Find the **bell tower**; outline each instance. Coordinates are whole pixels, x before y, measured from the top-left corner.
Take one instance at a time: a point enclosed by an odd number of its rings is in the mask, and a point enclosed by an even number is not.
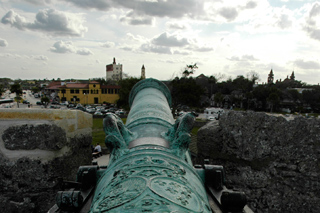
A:
[[[146,78],[145,71],[145,69],[144,64],[141,69],[141,78],[144,79]]]

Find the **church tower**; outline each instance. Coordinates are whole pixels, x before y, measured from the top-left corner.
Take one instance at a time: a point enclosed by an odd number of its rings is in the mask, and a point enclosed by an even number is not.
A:
[[[270,74],[269,72],[268,79],[267,80],[268,84],[273,84],[274,78],[273,70],[271,68]]]
[[[295,78],[294,71],[293,71],[290,77],[290,80],[293,80],[294,82]]]
[[[144,79],[146,78],[145,71],[145,69],[144,64],[141,69],[141,78]]]

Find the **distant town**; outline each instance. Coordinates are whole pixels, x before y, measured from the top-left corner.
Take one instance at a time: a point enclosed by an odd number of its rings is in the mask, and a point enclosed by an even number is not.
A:
[[[201,112],[206,108],[215,107],[217,108],[239,110],[248,110],[285,113],[319,113],[320,109],[320,85],[308,85],[296,79],[293,71],[289,73],[286,79],[280,80],[275,79],[276,71],[271,69],[266,79],[266,83],[262,84],[257,83],[260,77],[257,73],[252,72],[245,77],[240,75],[233,79],[222,80],[217,76],[206,76],[202,74],[194,76],[198,67],[195,63],[194,65],[186,65],[185,69],[181,76],[168,81],[163,81],[168,87],[171,92],[173,103],[173,109],[176,111],[189,111],[191,110]],[[24,80],[18,79],[14,80],[7,78],[0,78],[1,100],[1,107],[13,107],[12,102],[17,102],[18,107],[24,104],[29,108],[35,105],[48,108],[59,108],[63,106],[71,108],[75,108],[87,111],[88,106],[92,106],[90,113],[97,112],[96,106],[104,106],[108,108],[123,108],[128,110],[128,103],[127,102],[130,90],[135,83],[146,78],[146,68],[144,64],[141,65],[141,78],[124,76],[122,63],[116,63],[116,58],[113,58],[112,63],[106,65],[105,70],[106,74],[106,78],[94,78],[86,80],[74,79],[62,79]],[[30,103],[29,99],[30,97],[38,99],[35,103]],[[101,111],[99,113],[103,114],[105,112]]]

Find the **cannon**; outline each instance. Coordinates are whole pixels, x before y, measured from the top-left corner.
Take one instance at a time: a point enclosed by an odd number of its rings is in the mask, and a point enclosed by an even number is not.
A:
[[[116,114],[107,113],[103,121],[103,127],[106,135],[105,143],[110,151],[109,166],[92,165],[79,167],[76,182],[62,182],[62,191],[57,192],[57,204],[48,211],[50,212],[89,212],[93,213],[102,212],[246,212],[246,199],[244,193],[230,190],[226,188],[225,172],[222,166],[207,164],[193,166],[188,147],[191,140],[191,132],[195,119],[195,114],[191,112],[180,115],[176,120],[171,113],[171,97],[169,89],[161,82],[152,78],[139,81],[131,90],[129,100],[130,110],[125,125]]]

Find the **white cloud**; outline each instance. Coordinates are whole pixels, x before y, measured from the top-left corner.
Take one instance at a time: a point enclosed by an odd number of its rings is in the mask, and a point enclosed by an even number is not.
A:
[[[8,42],[4,39],[0,38],[0,47],[4,47],[8,46]]]
[[[101,44],[102,47],[111,48],[115,46],[115,44],[116,43],[112,42],[107,41],[107,42]]]
[[[90,50],[86,48],[80,48],[82,49],[78,49],[76,52],[77,54],[82,55],[93,55],[93,52]]]
[[[233,61],[258,61],[258,59],[257,59],[252,55],[241,55],[243,56],[238,57],[240,56],[233,56],[230,58],[228,58],[228,60]]]
[[[58,41],[54,43],[53,47],[50,48],[51,53],[52,52],[59,53],[75,53],[81,55],[93,55],[93,52],[90,50],[86,48],[79,48],[74,45],[73,42],[69,41]]]
[[[76,48],[71,41],[65,41],[67,42],[62,41],[59,41],[54,43],[53,47],[50,48],[51,53],[52,52],[59,53],[74,53],[76,52]]]
[[[36,59],[34,60],[48,61],[48,57],[47,56],[39,55],[37,56],[32,56],[32,58]]]
[[[84,33],[87,32],[87,27],[83,26],[84,20],[82,16],[83,15],[64,12],[53,9],[45,9],[39,11],[36,15],[36,20],[33,22],[29,22],[23,17],[11,10],[4,15],[0,21],[4,24],[8,24],[20,30],[27,30],[25,29],[39,31],[47,33],[53,36],[71,36],[78,37],[83,36]]]

